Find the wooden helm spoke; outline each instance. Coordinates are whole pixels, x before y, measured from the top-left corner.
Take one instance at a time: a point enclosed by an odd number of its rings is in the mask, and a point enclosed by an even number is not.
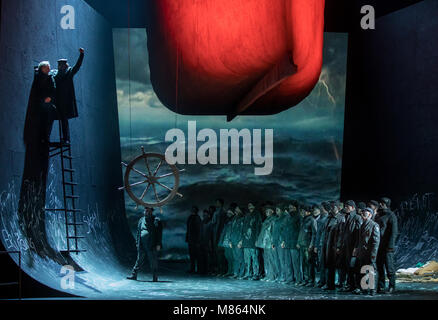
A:
[[[144,180],[144,181],[137,182],[129,185],[129,187],[132,187],[140,185],[148,182],[148,180]]]
[[[146,156],[144,157],[146,166],[148,171],[149,176],[153,175],[152,174],[149,166],[148,157]]]
[[[149,188],[151,184],[152,183],[148,183],[147,187],[146,187],[141,196],[141,197],[138,199],[143,200],[144,197],[149,189]]]
[[[158,203],[161,201],[158,196],[156,189],[155,184],[152,184],[152,185],[154,192],[157,202]]]
[[[171,191],[173,190],[169,187],[163,184],[158,181],[156,181],[157,184],[166,189],[170,191]]]
[[[169,187],[163,184],[158,181],[156,183],[162,187],[172,192],[174,190]],[[176,195],[180,196],[178,197],[183,197],[183,195],[177,192]]]
[[[154,171],[153,176],[157,176],[156,175],[161,166],[163,162],[162,158]]]
[[[142,177],[147,177],[147,175],[139,170],[135,168],[132,166],[131,168],[132,170],[140,175],[144,176]]]
[[[159,179],[167,177],[174,175],[174,173],[168,173],[163,175],[157,176],[154,178]]]

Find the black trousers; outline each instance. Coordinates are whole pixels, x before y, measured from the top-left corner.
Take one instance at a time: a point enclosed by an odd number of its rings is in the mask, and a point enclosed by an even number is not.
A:
[[[389,287],[395,289],[396,281],[395,258],[394,252],[382,251],[378,253],[376,262],[377,266],[378,280],[378,289],[385,289],[385,273],[388,278],[389,282]]]
[[[216,252],[215,250],[217,260],[212,262],[215,270],[220,274],[224,274],[227,273],[228,269],[227,261],[225,255],[225,251],[223,247],[216,247]]]
[[[347,283],[348,287],[350,287],[350,289],[355,289],[356,287],[356,270],[355,266],[352,266],[351,262],[353,257],[351,253],[350,253],[346,255],[346,259],[345,264],[346,262]]]
[[[321,285],[325,285],[327,281],[327,271],[324,264],[324,258],[323,254],[322,249],[320,246],[318,249],[318,263],[319,277],[319,282]]]
[[[326,273],[327,275],[326,284],[329,289],[333,290],[335,289],[335,285],[336,267],[334,266],[328,266],[327,269]]]
[[[58,117],[56,106],[51,103],[42,103],[40,106],[41,122],[40,126],[41,130],[41,135],[40,140],[47,142],[51,139],[50,138],[54,120]]]
[[[200,271],[199,269],[200,265],[199,264],[200,248],[199,244],[195,243],[188,243],[188,247],[190,260],[190,271],[194,272],[196,271]]]
[[[158,253],[156,249],[157,248],[149,248],[143,244],[142,243],[138,249],[137,255],[137,259],[135,265],[133,269],[133,273],[137,274],[140,269],[144,263],[144,261],[146,257],[147,256],[152,275],[156,277],[158,270]]]
[[[210,256],[210,251],[208,247],[204,247],[202,245],[200,249],[199,266],[199,272],[202,274],[207,274],[210,270],[210,265],[211,261]]]
[[[347,259],[345,249],[344,247],[341,251],[339,258],[338,269],[338,285],[342,287],[346,284],[345,283],[347,276],[347,265],[346,261]]]
[[[300,258],[302,269],[304,279],[305,280],[303,281],[315,283],[315,279],[316,263],[313,250],[311,252],[309,251],[307,246],[305,247],[301,247],[300,250]]]
[[[67,118],[60,116],[60,120],[62,132],[62,138],[65,140],[70,141],[69,123]]]

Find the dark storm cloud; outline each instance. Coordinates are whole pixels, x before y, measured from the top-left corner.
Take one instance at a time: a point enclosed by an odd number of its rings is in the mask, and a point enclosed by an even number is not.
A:
[[[124,80],[132,79],[130,81],[138,82],[142,84],[150,84],[149,62],[148,59],[146,29],[130,29],[129,34],[127,29],[114,29],[113,32],[116,75],[117,79]],[[129,56],[131,62],[131,66],[129,69]],[[128,41],[130,44],[128,47]],[[128,34],[129,36],[129,42],[128,39]]]
[[[163,108],[163,106],[154,92],[151,84],[147,84],[134,81],[124,80],[117,79],[117,90],[118,104],[119,108],[124,108],[129,107],[130,103],[132,108],[143,108],[147,107],[154,108]],[[129,96],[131,97],[130,102],[129,101]]]

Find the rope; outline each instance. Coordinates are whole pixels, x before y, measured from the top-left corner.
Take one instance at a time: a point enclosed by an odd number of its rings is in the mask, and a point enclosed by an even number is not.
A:
[[[175,108],[176,112],[175,113],[175,126],[173,127],[177,128],[177,123],[178,105],[178,91],[179,73],[179,48],[177,43],[176,54],[176,75],[175,94]]]
[[[131,58],[130,37],[130,0],[128,0],[128,91],[129,111],[129,140],[130,150],[131,154],[133,150],[132,141],[132,115],[131,94]]]

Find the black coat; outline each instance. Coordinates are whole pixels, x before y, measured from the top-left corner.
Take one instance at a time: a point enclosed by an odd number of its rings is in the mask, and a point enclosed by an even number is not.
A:
[[[51,75],[46,75],[37,71],[36,70],[34,77],[28,102],[28,106],[26,114],[24,130],[23,135],[24,143],[28,144],[35,140],[40,142],[41,132],[45,129],[41,127],[42,120],[41,115],[41,106],[46,98],[49,97],[52,99],[52,103],[55,102],[56,89],[54,80]]]
[[[199,215],[197,214],[191,214],[188,219],[187,221],[186,242],[192,244],[200,244],[201,240],[201,219]]]
[[[355,212],[357,211],[353,211],[345,215],[345,222],[343,226],[342,235],[342,245],[341,249],[345,257],[346,257],[349,262],[350,257],[351,259],[352,252],[358,242],[359,238],[359,230],[362,224],[362,218]]]
[[[340,258],[336,251],[341,249],[342,239],[342,228],[345,221],[345,217],[340,213],[335,215],[329,214],[324,230],[323,246],[322,246],[324,261],[324,265],[327,267],[338,267],[340,262]]]
[[[302,220],[300,215],[296,212],[295,212],[291,214],[291,219],[288,221],[290,222],[288,227],[289,231],[288,230],[288,235],[285,239],[285,243],[286,247],[292,249],[296,249],[296,246],[298,241],[298,237],[300,232]]]
[[[309,215],[303,218],[297,242],[300,247],[314,247],[316,243],[315,241],[317,230],[317,223],[315,219],[312,215]]]
[[[368,220],[361,225],[359,232],[359,239],[357,247],[357,257],[362,265],[371,264],[376,262],[376,259],[380,241],[380,232],[378,224],[369,218]]]
[[[328,214],[327,213],[323,213],[316,219],[317,225],[317,231],[315,239],[315,247],[320,248],[322,247],[322,244],[324,236],[324,231],[328,216]]]
[[[260,232],[262,223],[260,214],[256,211],[252,213],[248,212],[244,217],[243,234],[243,241],[242,246],[245,248],[256,248],[255,243]]]
[[[226,212],[223,208],[219,208],[214,214],[212,220],[213,236],[214,244],[217,245],[219,244],[222,232],[224,228],[226,220]]]
[[[395,246],[396,240],[398,233],[398,223],[397,218],[391,210],[387,209],[382,209],[384,210],[379,210],[377,215],[374,221],[379,224],[380,230],[380,235],[381,235],[379,251],[385,252],[388,251],[393,251]]]
[[[65,72],[61,72],[58,70],[55,74],[54,78],[56,83],[56,104],[59,114],[68,119],[74,118],[78,117],[78,112],[75,93],[73,78],[80,68],[82,64],[85,54],[81,53],[77,62],[73,68],[69,67]]]
[[[208,251],[211,251],[213,247],[213,225],[211,219],[206,219],[208,220],[203,220],[201,223],[201,233],[200,237],[201,245],[202,248]]]

